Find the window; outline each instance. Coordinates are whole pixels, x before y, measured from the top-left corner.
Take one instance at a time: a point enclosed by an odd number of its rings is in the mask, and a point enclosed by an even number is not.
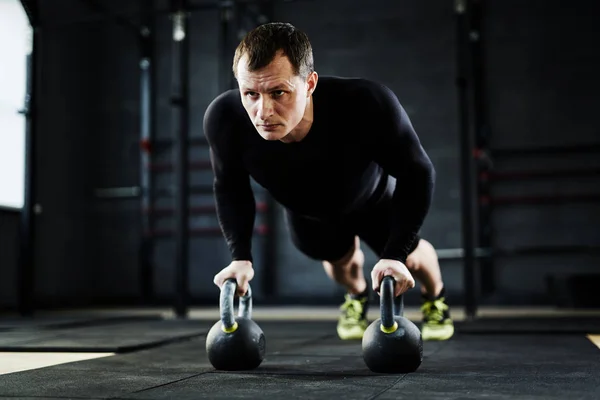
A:
[[[27,81],[27,57],[30,53],[32,34],[28,18],[19,0],[0,0],[0,207],[22,209],[24,198],[25,140],[26,119],[24,115],[18,112],[24,107]]]

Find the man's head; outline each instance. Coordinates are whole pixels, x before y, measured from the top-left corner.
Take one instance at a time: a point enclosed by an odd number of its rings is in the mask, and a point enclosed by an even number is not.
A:
[[[247,34],[236,50],[233,63],[233,72],[238,81],[243,105],[260,135],[267,140],[281,140],[294,130],[302,129],[305,124],[303,120],[310,104],[310,98],[317,84],[317,75],[314,71],[312,48],[307,36],[289,23],[269,23],[258,27]]]

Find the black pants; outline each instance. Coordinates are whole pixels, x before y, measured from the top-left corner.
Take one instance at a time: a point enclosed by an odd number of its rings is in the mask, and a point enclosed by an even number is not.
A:
[[[369,203],[364,209],[337,220],[324,220],[298,215],[286,209],[285,215],[293,243],[303,253],[313,259],[320,260],[333,261],[341,259],[354,246],[354,237],[358,236],[380,257],[388,241],[391,227],[390,220],[393,192],[395,188],[395,178],[384,178],[380,186]],[[421,239],[417,237],[412,245],[410,252],[414,251]]]

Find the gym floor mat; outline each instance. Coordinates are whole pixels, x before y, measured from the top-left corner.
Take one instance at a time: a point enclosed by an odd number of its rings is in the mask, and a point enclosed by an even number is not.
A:
[[[140,314],[124,315],[120,314],[116,315],[91,315],[67,316],[8,317],[6,316],[0,317],[0,332],[4,331],[25,330],[38,330],[68,328],[73,328],[121,322],[156,320],[161,320],[162,318],[159,314],[153,315],[138,315]]]
[[[262,365],[255,370],[235,373],[215,371],[206,359],[204,336],[159,347],[100,359],[83,361],[0,376],[0,398],[64,398],[129,400],[269,398],[302,399],[396,399],[400,398],[443,399],[591,399],[600,398],[600,350],[584,335],[536,335],[526,334],[478,335],[457,333],[452,339],[444,342],[425,342],[423,363],[417,372],[403,375],[376,374],[369,371],[362,360],[360,341],[340,341],[335,334],[335,323],[293,322],[274,323],[270,321],[260,324],[267,338],[266,357]]]
[[[154,347],[181,340],[187,339],[205,334],[211,325],[207,322],[195,320],[147,320],[149,321],[119,322],[73,328],[57,328],[52,330],[32,331],[15,331],[3,332],[0,336],[0,351],[9,352],[86,352],[121,353]]]
[[[586,317],[580,316],[576,317],[565,316],[561,317],[535,317],[491,318],[479,318],[472,321],[459,321],[455,323],[456,331],[461,333],[488,334],[511,334],[515,333],[522,334],[577,334],[600,333],[600,317],[594,316]]]

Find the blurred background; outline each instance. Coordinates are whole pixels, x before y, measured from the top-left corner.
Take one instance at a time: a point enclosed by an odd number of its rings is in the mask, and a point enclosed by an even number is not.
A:
[[[594,0],[478,0],[368,0],[225,1],[177,0],[0,0],[0,309],[28,314],[35,310],[64,307],[167,306],[184,315],[189,307],[218,305],[218,290],[212,282],[213,276],[231,261],[214,212],[212,177],[201,123],[207,106],[220,93],[236,85],[230,72],[233,52],[241,37],[253,27],[268,21],[287,21],[307,33],[313,45],[317,73],[369,78],[387,85],[398,95],[437,170],[435,198],[421,234],[437,247],[450,304],[465,306],[472,315],[481,306],[542,306],[554,308],[600,308],[595,291],[600,283],[600,131],[597,96],[600,92],[599,5]],[[344,292],[327,279],[319,262],[308,259],[292,246],[280,209],[259,186],[254,186],[258,206],[254,250],[256,274],[252,286],[257,305],[338,305]],[[406,294],[406,304],[419,304],[418,289]],[[367,248],[367,273],[377,260]]]

